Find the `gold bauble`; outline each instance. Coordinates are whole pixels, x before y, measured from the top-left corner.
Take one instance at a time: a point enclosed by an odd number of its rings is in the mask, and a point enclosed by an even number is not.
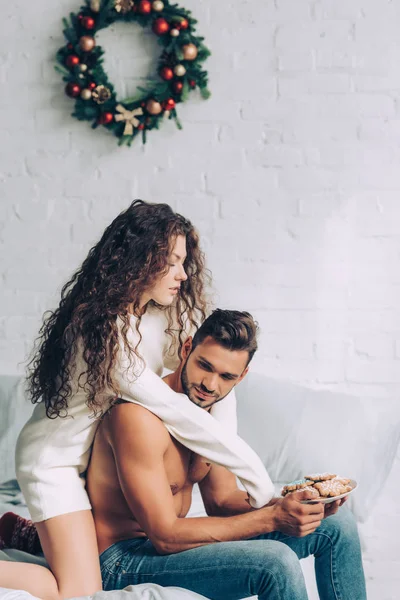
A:
[[[94,12],[96,13],[100,11],[100,0],[90,0],[90,9]]]
[[[88,35],[84,35],[86,36],[82,36],[79,40],[79,46],[82,50],[86,52],[90,52],[95,46],[95,41],[93,37]]]
[[[83,100],[90,100],[92,96],[92,94],[91,90],[85,88],[85,89],[82,90],[80,95]]]
[[[164,8],[164,3],[160,0],[156,0],[152,3],[152,7],[153,11],[158,12],[162,11]]]
[[[157,115],[161,113],[162,112],[162,108],[161,104],[157,101],[153,99],[150,99],[146,104],[146,109],[149,114],[153,115]]]
[[[174,28],[175,29],[171,29],[170,32],[171,37],[178,37],[180,34],[179,30]]]
[[[198,54],[198,50],[194,43],[190,43],[183,46],[182,49],[184,59],[187,60],[192,61],[190,60],[195,60]]]
[[[118,12],[122,14],[126,14],[132,10],[134,6],[134,4],[133,0],[114,0],[114,9]]]
[[[79,65],[79,69],[82,73],[83,72],[87,71],[88,68],[86,64],[81,64]]]
[[[186,68],[183,65],[179,64],[174,67],[174,74],[179,77],[180,77],[184,76],[186,72]]]

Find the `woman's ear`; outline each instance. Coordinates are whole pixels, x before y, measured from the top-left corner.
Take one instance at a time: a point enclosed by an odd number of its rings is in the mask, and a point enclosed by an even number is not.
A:
[[[186,360],[190,353],[192,348],[192,338],[193,337],[189,336],[182,346],[182,350],[181,352],[183,361],[184,360]]]

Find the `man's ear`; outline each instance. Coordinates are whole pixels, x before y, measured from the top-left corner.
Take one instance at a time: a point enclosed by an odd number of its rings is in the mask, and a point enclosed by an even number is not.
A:
[[[184,343],[182,347],[181,353],[183,361],[184,360],[186,360],[190,353],[192,348],[192,338],[193,337],[189,336]]]
[[[238,380],[236,380],[236,385],[242,381],[247,374],[249,370],[249,367],[245,367],[247,368],[243,371]]]

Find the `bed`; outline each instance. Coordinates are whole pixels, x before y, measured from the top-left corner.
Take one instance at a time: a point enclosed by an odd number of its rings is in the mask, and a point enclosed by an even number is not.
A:
[[[98,593],[93,596],[88,596],[80,597],[79,600],[197,600],[204,600],[204,597],[176,587],[164,588],[154,584],[144,584],[136,586],[130,586],[124,590]],[[29,518],[29,512],[27,508],[17,482],[14,478],[8,481],[0,484],[0,515],[10,511],[25,517]],[[9,549],[0,550],[0,560],[6,560],[22,562],[30,562],[47,566],[44,557],[34,556],[17,550]],[[18,590],[8,590],[0,587],[0,600],[38,600],[33,596],[25,592]]]
[[[397,398],[368,398],[306,388],[284,381],[274,380],[257,373],[251,373],[237,388],[239,434],[252,446],[262,459],[278,491],[283,483],[297,478],[307,471],[321,472],[332,469],[359,482],[358,489],[351,495],[348,503],[359,524],[369,600],[398,600],[400,564],[399,542],[393,532],[400,530],[400,513],[397,500],[399,491],[400,471],[399,449],[400,435],[400,407]],[[32,411],[32,407],[24,393],[22,380],[17,376],[0,376],[0,483],[0,515],[10,510],[24,516],[29,515],[15,479],[14,450],[18,433]],[[162,588],[156,585],[145,584],[117,592],[100,592],[94,595],[93,600],[199,600],[202,596],[177,588]],[[313,557],[301,562],[305,576],[310,600],[318,600],[313,569]],[[44,565],[44,559],[11,550],[2,550],[0,560],[39,561]],[[0,600],[33,600],[31,595],[0,588]],[[197,489],[189,517],[205,514]],[[90,600],[85,596],[79,600]]]

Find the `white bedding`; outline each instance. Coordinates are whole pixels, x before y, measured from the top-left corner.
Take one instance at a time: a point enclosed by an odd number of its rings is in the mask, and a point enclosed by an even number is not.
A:
[[[123,590],[104,592],[99,592],[92,596],[86,596],[70,599],[73,600],[204,600],[203,596],[175,587],[168,587],[164,588],[155,584],[140,584],[136,586],[129,586]],[[40,600],[30,594],[16,590],[8,590],[4,588],[0,588],[0,600]]]
[[[29,513],[21,492],[17,482],[14,478],[10,480],[2,483],[0,483],[0,515],[10,511],[29,519]]]
[[[123,590],[104,592],[99,592],[92,596],[83,596],[72,600],[204,600],[203,596],[175,587],[164,587],[154,584],[141,584],[136,586],[129,586]],[[18,485],[17,481],[14,479],[0,484],[0,516],[6,512],[11,511],[24,517],[29,517],[28,510],[24,502],[23,497]],[[23,562],[33,562],[44,565],[46,564],[45,559],[41,557],[35,557],[26,553],[14,550],[6,550],[0,550],[0,560],[5,560]],[[11,590],[0,587],[0,600],[39,600],[30,594],[17,590]]]

